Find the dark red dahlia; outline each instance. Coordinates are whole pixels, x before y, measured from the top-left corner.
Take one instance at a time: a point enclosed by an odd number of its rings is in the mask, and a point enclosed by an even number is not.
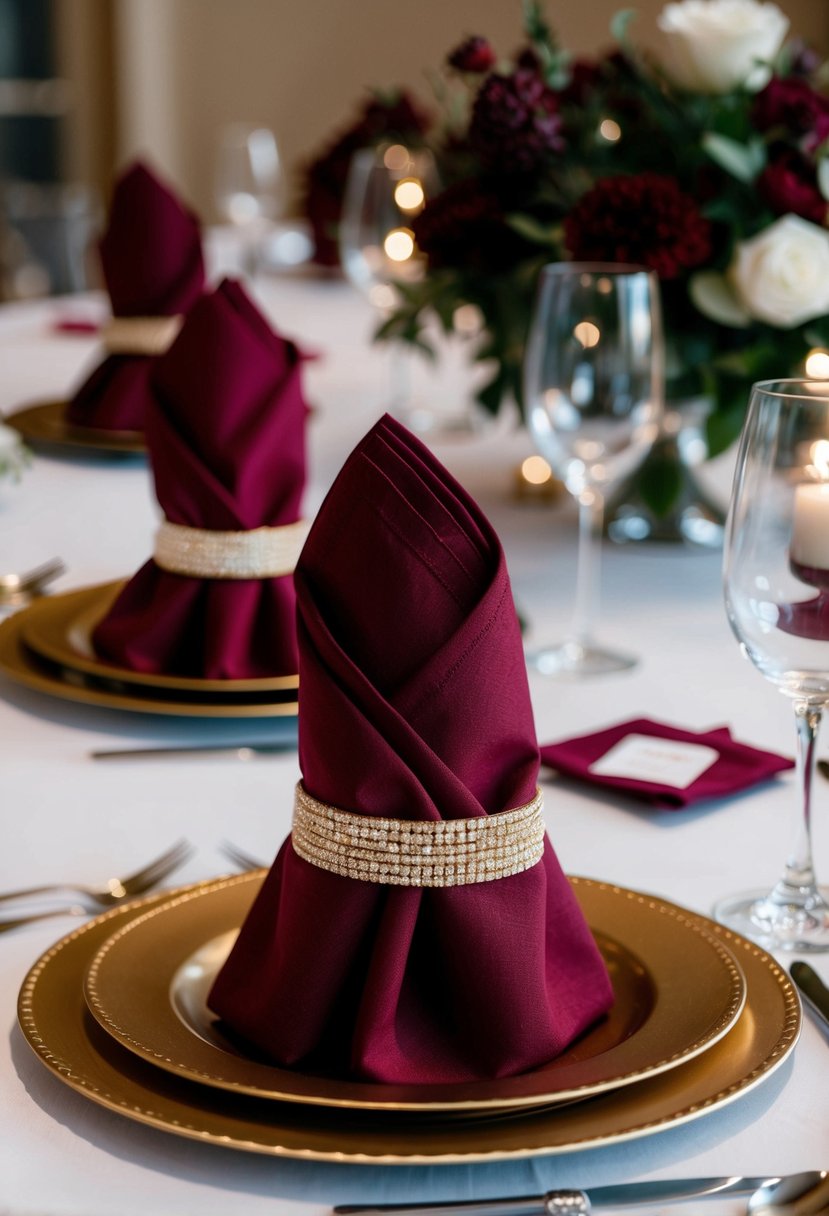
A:
[[[767,131],[776,127],[782,127],[796,136],[812,134],[820,118],[829,115],[829,99],[816,92],[805,79],[794,77],[773,77],[755,98],[751,113],[752,122],[759,131]]]
[[[526,253],[526,242],[506,224],[503,204],[498,196],[478,181],[466,179],[455,183],[428,201],[426,207],[412,223],[419,249],[427,256],[430,268],[452,267],[493,272],[509,268]]]
[[[656,173],[642,174],[601,179],[587,192],[565,218],[565,246],[574,260],[640,264],[651,268],[663,279],[670,280],[704,263],[712,251],[711,226],[701,213],[695,200],[683,192],[674,178]]]
[[[470,145],[487,167],[506,173],[532,172],[553,155],[562,151],[565,146],[557,96],[546,84],[538,71],[532,68],[520,68],[509,75],[492,73],[484,81],[474,103],[469,132]]]
[[[792,149],[783,149],[766,167],[757,181],[757,188],[760,195],[776,215],[792,213],[819,225],[825,224],[829,211],[829,205],[819,191],[814,165],[804,156]]]
[[[496,61],[496,54],[488,40],[480,36],[471,36],[464,41],[447,56],[447,63],[458,71],[477,74],[483,74],[489,71],[494,65]]]

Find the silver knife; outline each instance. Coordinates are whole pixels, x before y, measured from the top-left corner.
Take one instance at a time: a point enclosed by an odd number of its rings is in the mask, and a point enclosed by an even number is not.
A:
[[[800,992],[802,997],[824,1029],[829,1030],[829,990],[812,967],[802,961],[796,961],[791,964],[789,969],[791,976]]]
[[[554,1190],[542,1195],[500,1199],[393,1205],[341,1205],[332,1209],[335,1213],[356,1216],[452,1216],[522,1216],[540,1213],[550,1216],[588,1216],[592,1206],[627,1206],[674,1201],[716,1195],[749,1193],[770,1182],[777,1181],[779,1177],[757,1177],[732,1176],[675,1180],[654,1180],[610,1185],[592,1188],[588,1191],[574,1190]]]
[[[247,761],[261,755],[274,755],[296,750],[296,740],[286,740],[285,742],[270,744],[227,745],[200,745],[173,747],[117,749],[108,749],[92,751],[89,756],[95,760],[165,759],[209,755],[231,757],[243,761]]]

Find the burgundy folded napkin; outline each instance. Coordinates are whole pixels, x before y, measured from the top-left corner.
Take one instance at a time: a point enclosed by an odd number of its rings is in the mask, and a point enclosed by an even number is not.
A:
[[[157,497],[167,521],[192,528],[234,533],[293,524],[299,519],[305,476],[305,405],[300,378],[301,358],[294,344],[276,335],[237,282],[227,280],[194,306],[172,348],[155,362],[146,432]],[[150,559],[129,582],[92,635],[97,655],[134,670],[222,679],[296,674],[295,592],[291,575],[265,578],[204,578],[169,572]]]
[[[186,314],[204,290],[205,277],[199,220],[143,163],[135,163],[123,173],[115,185],[106,232],[99,245],[104,277],[114,318],[145,318],[172,317]],[[142,431],[149,392],[148,381],[154,357],[146,354],[117,353],[107,355],[77,391],[67,406],[66,418],[72,425],[114,430]]]
[[[356,817],[355,840],[370,847],[378,832],[396,841],[400,821],[415,821],[417,834],[454,819],[468,821],[451,832],[498,829],[499,813],[526,806],[537,792],[538,754],[520,634],[501,546],[477,506],[423,445],[387,416],[362,440],[342,469],[314,522],[296,570],[300,672],[299,759],[307,795]],[[293,835],[285,841],[208,999],[228,1027],[282,1066],[386,1082],[444,1082],[518,1074],[554,1057],[609,1007],[613,997],[604,964],[541,824],[537,861],[509,876],[457,885],[427,885],[431,846],[424,847],[422,883],[347,876],[301,854],[295,815]],[[356,845],[344,842],[338,865],[357,866]],[[323,854],[334,838],[329,833],[318,842]]]
[[[618,790],[660,808],[677,809],[700,801],[722,798],[767,780],[780,772],[793,767],[793,760],[736,741],[727,726],[701,732],[693,732],[641,717],[600,731],[540,746],[541,761],[563,774],[589,783]]]

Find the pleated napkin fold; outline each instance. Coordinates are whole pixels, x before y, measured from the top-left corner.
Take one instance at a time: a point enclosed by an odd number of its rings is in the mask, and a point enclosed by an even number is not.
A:
[[[605,729],[541,746],[541,762],[569,777],[601,787],[611,788],[661,809],[679,809],[698,802],[725,798],[765,781],[795,765],[789,758],[748,745],[733,738],[728,726],[697,732],[641,717]]]
[[[362,440],[344,465],[314,522],[296,570],[300,672],[299,746],[303,796],[357,816],[356,845],[369,844],[378,828],[395,838],[397,821],[493,820],[535,798],[539,760],[520,634],[501,546],[479,508],[422,444],[387,416]],[[541,824],[536,862],[508,876],[456,885],[424,885],[400,885],[336,872],[298,851],[296,819],[208,999],[212,1008],[234,1032],[281,1065],[384,1082],[446,1082],[517,1074],[553,1058],[608,1009],[613,997],[605,966]],[[340,858],[349,867],[360,850],[346,844]]]
[[[306,406],[301,383],[301,357],[295,345],[275,333],[238,283],[228,279],[194,306],[172,348],[156,361],[151,380],[152,393],[146,432],[157,498],[167,522],[212,533],[241,533],[262,528],[281,528],[299,521],[306,472],[305,441]],[[276,577],[195,577],[161,568],[154,557],[136,573],[94,631],[93,642],[99,656],[135,670],[222,679],[286,675],[297,673],[294,584],[290,573]]]
[[[103,273],[114,319],[149,319],[152,324],[162,319],[184,316],[204,291],[205,277],[199,220],[145,164],[136,161],[119,177],[114,189],[107,226],[99,246]],[[118,353],[108,353],[75,393],[65,412],[71,425],[113,430],[143,431],[150,389],[148,383],[154,355],[129,352],[130,338],[122,336]]]

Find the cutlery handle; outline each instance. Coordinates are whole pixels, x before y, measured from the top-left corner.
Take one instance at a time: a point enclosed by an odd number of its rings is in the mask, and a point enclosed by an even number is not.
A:
[[[16,918],[0,920],[0,934],[12,931],[20,927],[43,920],[55,917],[89,915],[89,913],[79,905],[66,906],[35,914],[29,914]]]
[[[546,1196],[530,1196],[484,1200],[468,1200],[415,1204],[367,1205],[341,1205],[333,1209],[335,1213],[353,1216],[589,1216],[591,1209],[589,1198],[585,1192],[576,1190],[550,1191]]]

